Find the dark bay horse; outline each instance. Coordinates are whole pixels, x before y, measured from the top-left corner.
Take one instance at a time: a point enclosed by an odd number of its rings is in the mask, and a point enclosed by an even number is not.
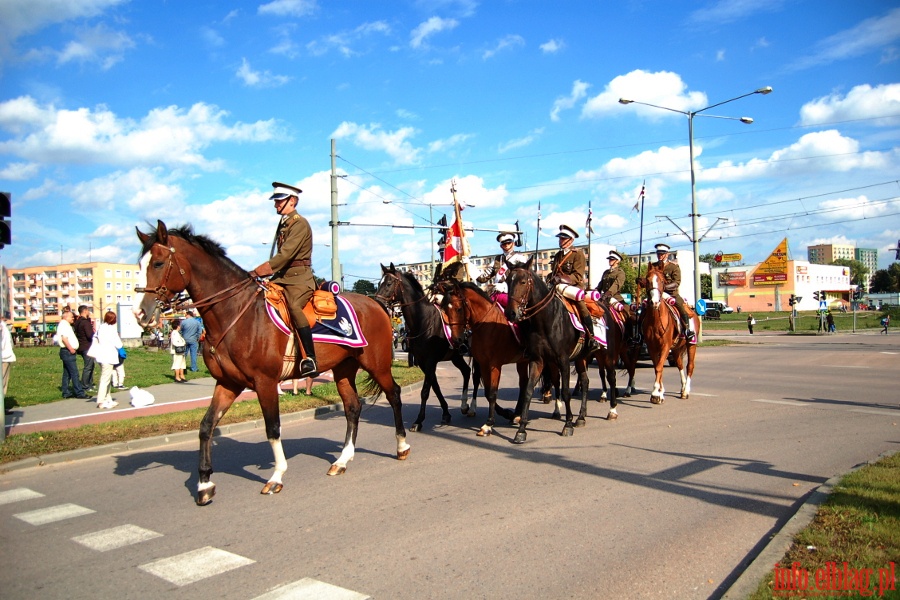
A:
[[[655,372],[654,388],[651,394],[651,403],[660,404],[665,401],[663,379],[663,371],[671,350],[682,380],[681,398],[689,399],[691,380],[695,363],[696,345],[687,343],[681,333],[676,309],[668,304],[663,297],[665,282],[662,270],[655,263],[650,265],[644,283],[650,300],[643,311],[641,326]],[[694,314],[692,318],[694,331],[700,332],[699,320]],[[687,355],[687,364],[683,361]]]
[[[381,266],[383,275],[375,294],[374,298],[388,306],[396,304],[400,306],[406,325],[409,342],[409,351],[413,353],[417,365],[422,371],[425,377],[422,388],[420,411],[415,421],[410,427],[410,431],[420,431],[425,417],[426,405],[430,390],[433,389],[442,409],[442,424],[450,424],[451,418],[448,406],[438,382],[436,371],[439,362],[450,360],[463,376],[462,402],[466,406],[471,370],[461,353],[448,341],[443,328],[443,319],[437,307],[430,302],[421,286],[411,273],[398,272],[391,262],[390,267]]]
[[[204,360],[216,383],[209,407],[200,425],[200,454],[197,505],[209,504],[215,492],[215,484],[209,480],[213,471],[211,458],[212,436],[218,423],[240,393],[247,387],[256,391],[265,422],[266,434],[274,453],[275,471],[260,493],[280,493],[287,464],[280,437],[278,388],[288,336],[275,327],[267,314],[264,297],[250,275],[228,258],[220,245],[205,236],[194,234],[190,225],[170,230],[159,220],[155,231],[150,233],[136,232],[142,244],[142,270],[146,273],[147,287],[138,291],[144,294],[135,315],[144,327],[155,325],[158,308],[173,306],[180,292],[186,291],[203,318],[208,338],[203,346]],[[361,407],[355,377],[360,367],[368,373],[364,394],[380,391],[385,394],[393,410],[398,460],[407,459],[409,452],[401,411],[400,388],[392,377],[392,331],[390,319],[383,307],[366,296],[350,293],[342,295],[355,309],[368,345],[359,349],[340,345],[316,343],[316,354],[320,371],[331,370],[343,403],[347,424],[343,450],[328,472],[329,476],[342,474],[354,456]]]
[[[529,385],[530,390],[534,389],[537,375],[549,369],[548,374],[555,379],[558,373],[560,384],[560,394],[566,409],[566,416],[562,436],[573,436],[575,426],[585,425],[587,395],[589,384],[586,367],[585,349],[578,347],[581,335],[571,324],[569,316],[561,298],[531,270],[533,256],[525,263],[507,264],[508,271],[507,280],[509,301],[505,313],[508,320],[519,323],[524,345],[536,368],[531,369]],[[570,360],[574,360],[580,383],[581,397],[581,408],[576,422],[571,411]],[[515,441],[520,443],[525,441],[525,432],[531,395],[529,395],[522,410],[520,428]]]
[[[503,313],[503,309],[475,284],[450,278],[436,282],[435,287],[443,296],[441,307],[446,313],[454,345],[461,343],[466,339],[467,332],[471,332],[469,344],[473,356],[481,371],[485,394],[489,408],[487,421],[478,431],[477,436],[492,435],[496,412],[511,420],[520,414],[526,400],[534,390],[528,386],[530,361],[521,342],[516,336]],[[512,414],[500,410],[496,403],[502,365],[515,363],[519,377],[519,395],[516,409]],[[524,432],[524,420],[519,419],[520,431]]]

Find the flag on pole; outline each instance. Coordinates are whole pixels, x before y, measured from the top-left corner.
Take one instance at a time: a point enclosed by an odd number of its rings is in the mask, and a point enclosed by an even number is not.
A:
[[[589,210],[587,218],[585,225],[586,234],[589,238],[592,233],[595,233],[592,227],[592,210],[590,202],[589,205]]]
[[[642,200],[644,199],[645,193],[645,185],[642,184],[642,187],[639,193],[638,199],[632,210],[635,211],[640,212],[640,208]]]
[[[455,182],[451,182],[451,191],[453,195],[454,213],[454,221],[447,232],[443,266],[445,268],[456,262],[463,262],[465,274],[464,280],[469,281],[473,279],[471,271],[472,267],[467,260],[461,259],[469,257],[471,253],[468,241],[465,236],[464,226],[461,214],[462,208],[456,197]]]

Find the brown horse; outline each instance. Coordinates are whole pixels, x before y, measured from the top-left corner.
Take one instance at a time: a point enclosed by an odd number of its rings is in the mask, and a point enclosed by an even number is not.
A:
[[[237,397],[246,387],[256,391],[265,422],[266,434],[274,453],[275,471],[262,490],[263,494],[279,493],[283,487],[282,480],[287,464],[280,437],[278,388],[288,336],[276,328],[267,314],[264,297],[254,279],[226,256],[221,246],[203,235],[195,235],[190,225],[170,230],[159,220],[155,233],[136,232],[142,244],[142,268],[146,274],[147,288],[136,290],[144,294],[136,313],[139,323],[145,327],[155,325],[157,311],[162,307],[173,307],[180,292],[186,291],[203,318],[207,336],[203,349],[205,363],[216,382],[210,405],[200,425],[200,454],[197,505],[207,505],[215,493],[215,485],[209,480],[212,473],[211,444],[214,429]],[[355,309],[368,345],[359,349],[340,345],[316,343],[316,355],[320,371],[331,370],[343,403],[347,424],[343,451],[327,472],[331,475],[342,474],[354,456],[361,406],[355,378],[360,367],[368,373],[364,394],[380,391],[385,394],[393,410],[398,460],[407,459],[409,452],[401,411],[400,388],[392,376],[392,331],[390,319],[382,306],[367,297],[352,293],[343,295]]]
[[[453,344],[462,344],[468,331],[472,333],[469,344],[472,355],[481,370],[485,396],[489,404],[488,420],[478,431],[477,436],[487,436],[493,433],[495,412],[514,421],[521,413],[525,398],[531,395],[532,389],[528,387],[529,379],[529,368],[532,364],[503,313],[503,309],[474,284],[450,278],[436,282],[435,289],[443,296],[441,307],[447,316]],[[496,406],[496,402],[502,366],[515,362],[519,378],[519,397],[515,411],[510,414]],[[524,423],[519,419],[520,428],[524,428]]]
[[[642,282],[647,290],[649,301],[643,312],[642,321],[642,330],[655,371],[654,389],[651,395],[651,403],[660,404],[664,402],[663,370],[671,350],[682,379],[681,398],[689,399],[691,380],[695,363],[696,345],[687,343],[681,333],[679,320],[676,315],[676,309],[666,302],[663,294],[665,282],[662,269],[658,268],[655,263],[650,265],[646,277]],[[694,331],[699,332],[699,320],[694,314],[692,318]],[[687,354],[687,364],[685,369],[684,359]]]
[[[618,395],[616,373],[620,359],[629,378],[622,395],[629,398],[634,388],[634,377],[637,359],[637,350],[629,348],[622,331],[611,314],[612,308],[606,303],[602,303],[603,314],[598,324],[595,318],[595,331],[599,325],[606,329],[606,346],[596,349],[592,356],[597,360],[602,386],[601,402],[608,400],[610,404],[610,409],[607,416],[608,421],[618,419],[617,407],[618,403]]]

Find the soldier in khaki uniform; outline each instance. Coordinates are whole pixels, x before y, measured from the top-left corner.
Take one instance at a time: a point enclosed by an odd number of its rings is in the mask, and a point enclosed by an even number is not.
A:
[[[319,375],[315,355],[315,350],[309,322],[302,310],[312,297],[315,286],[311,265],[311,258],[313,239],[311,228],[308,221],[295,210],[302,190],[298,188],[277,182],[273,182],[274,191],[270,199],[274,201],[274,206],[281,219],[276,231],[274,252],[268,260],[249,273],[255,277],[271,277],[271,281],[283,286],[289,310],[298,341],[302,344],[307,357],[300,362],[298,378],[313,377]]]
[[[560,250],[555,254],[551,262],[549,274],[547,280],[553,285],[560,282],[564,282],[583,289],[585,284],[586,259],[581,249],[573,249],[574,240],[580,235],[567,225],[560,225],[558,236]],[[592,350],[598,347],[594,338],[593,323],[584,301],[577,301],[573,300],[583,325],[588,335],[586,346]]]
[[[691,329],[691,320],[685,306],[684,301],[679,292],[679,288],[681,281],[681,273],[680,268],[677,263],[668,261],[670,246],[661,243],[655,245],[656,253],[658,260],[656,266],[663,269],[665,281],[664,289],[674,299],[682,320],[686,341],[692,341],[694,334]]]
[[[503,253],[496,256],[492,265],[488,268],[482,271],[481,275],[475,280],[479,283],[492,283],[492,292],[503,293],[507,292],[506,280],[507,270],[506,262],[513,263],[524,263],[528,260],[524,255],[517,253],[514,246],[515,238],[515,234],[508,232],[502,232],[497,236],[497,240],[500,244],[501,249]]]
[[[617,252],[612,250],[607,258],[610,266],[603,274],[596,288],[601,295],[601,301],[606,303],[612,308],[624,313],[626,325],[626,338],[631,345],[635,337],[634,322],[630,308],[625,302],[621,292],[626,280],[625,271],[620,267],[622,256]]]

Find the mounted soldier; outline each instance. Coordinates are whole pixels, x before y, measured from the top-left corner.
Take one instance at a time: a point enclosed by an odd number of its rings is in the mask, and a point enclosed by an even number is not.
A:
[[[488,283],[491,289],[488,290],[492,296],[496,294],[507,294],[506,278],[508,270],[506,263],[514,264],[525,263],[529,258],[517,252],[514,245],[515,239],[515,234],[508,232],[502,232],[497,237],[502,253],[496,256],[491,266],[483,271],[476,279],[477,283]]]
[[[575,230],[566,225],[560,225],[557,235],[560,249],[554,256],[550,265],[550,271],[546,280],[571,301],[578,311],[580,320],[585,329],[586,335],[585,347],[589,350],[593,350],[599,347],[594,337],[593,324],[590,314],[583,299],[583,293],[586,280],[586,259],[582,250],[573,248],[574,240],[580,236]],[[582,292],[574,297],[559,288],[560,284],[569,288],[576,288]]]
[[[601,294],[600,300],[605,303],[611,308],[623,314],[626,325],[626,338],[629,344],[633,344],[637,335],[633,315],[630,308],[622,296],[621,291],[625,284],[626,278],[625,272],[620,266],[623,257],[615,250],[611,250],[607,259],[610,267],[604,271],[595,290]]]
[[[313,239],[312,231],[308,221],[295,210],[302,190],[293,186],[273,181],[273,193],[270,199],[281,219],[277,228],[270,258],[249,273],[255,277],[271,277],[271,281],[282,286],[297,339],[301,344],[307,358],[300,359],[298,378],[314,377],[319,374],[311,328],[303,309],[312,297],[316,285],[311,266]]]
[[[695,335],[691,329],[691,318],[685,306],[684,301],[679,292],[679,288],[681,281],[681,271],[678,264],[668,260],[670,251],[670,247],[665,244],[661,243],[655,245],[656,253],[658,261],[656,265],[663,270],[665,281],[665,292],[671,296],[674,300],[677,308],[681,317],[685,338],[689,343]]]

